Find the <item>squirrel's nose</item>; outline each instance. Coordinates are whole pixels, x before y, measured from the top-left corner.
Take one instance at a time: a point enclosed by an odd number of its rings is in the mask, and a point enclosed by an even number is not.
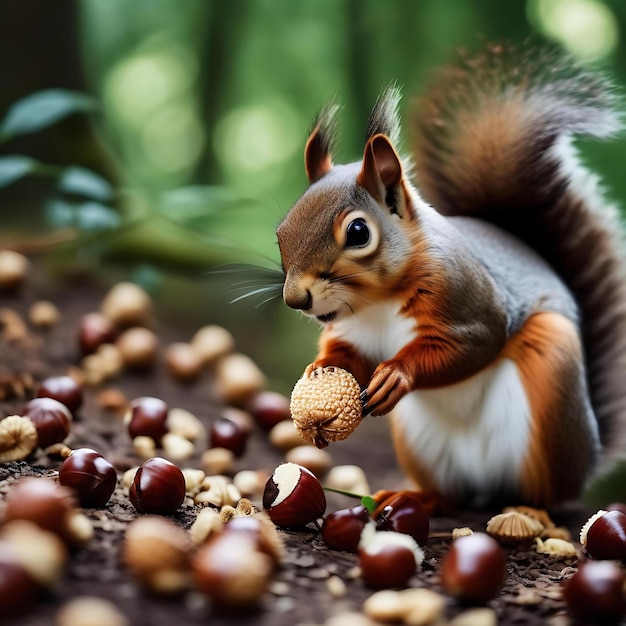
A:
[[[286,284],[284,286],[283,295],[285,303],[290,307],[297,310],[309,310],[312,306],[312,293],[307,289],[300,289],[292,287],[291,288]]]

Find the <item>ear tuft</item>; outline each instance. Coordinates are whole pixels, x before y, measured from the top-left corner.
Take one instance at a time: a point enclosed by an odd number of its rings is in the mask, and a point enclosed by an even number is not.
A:
[[[394,145],[398,145],[401,133],[401,128],[399,112],[399,105],[401,98],[401,92],[398,86],[394,83],[385,88],[378,97],[369,118],[367,131],[365,139],[366,143],[376,135],[386,135]]]
[[[330,171],[333,166],[332,153],[336,140],[336,123],[339,106],[331,102],[326,104],[320,111],[316,119],[305,146],[304,157],[306,174],[311,185]]]

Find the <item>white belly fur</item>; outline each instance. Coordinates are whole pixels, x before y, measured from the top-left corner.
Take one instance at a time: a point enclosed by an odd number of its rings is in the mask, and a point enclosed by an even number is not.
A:
[[[403,398],[394,410],[393,418],[404,433],[404,439],[419,464],[429,470],[439,491],[449,495],[470,489],[479,499],[488,497],[498,491],[518,488],[522,466],[527,448],[530,433],[531,413],[527,397],[515,363],[507,359],[502,359],[462,382],[437,389],[414,391]],[[379,362],[391,358],[418,334],[414,321],[397,316],[397,307],[378,305],[336,324],[336,334],[356,346],[361,353]]]

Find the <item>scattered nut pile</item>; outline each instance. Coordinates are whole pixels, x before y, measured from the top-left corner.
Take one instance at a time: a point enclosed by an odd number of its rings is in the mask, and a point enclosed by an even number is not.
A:
[[[626,513],[617,505],[590,517],[581,508],[561,517],[567,525],[557,525],[545,511],[522,506],[493,513],[475,512],[433,515],[432,503],[414,492],[380,480],[384,469],[374,454],[380,438],[363,439],[362,466],[341,462],[344,443],[329,451],[319,448],[347,438],[361,422],[360,389],[349,373],[334,367],[314,370],[298,382],[290,398],[267,388],[267,379],[250,357],[238,352],[232,333],[215,323],[198,329],[187,342],[159,327],[157,307],[141,287],[125,281],[99,293],[97,288],[69,303],[55,293],[35,282],[30,261],[14,252],[0,252],[0,380],[0,604],[3,623],[31,626],[47,623],[63,626],[125,626],[136,623],[228,623],[279,625],[469,624],[476,626],[504,623],[569,623],[570,618],[617,620],[624,614],[624,576],[620,562],[626,560]],[[370,481],[379,488],[399,490],[372,492]]]

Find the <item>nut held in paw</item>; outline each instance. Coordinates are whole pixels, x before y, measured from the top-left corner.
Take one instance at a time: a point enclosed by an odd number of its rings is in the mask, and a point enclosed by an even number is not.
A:
[[[361,390],[357,381],[348,371],[332,366],[317,368],[297,381],[292,392],[290,409],[293,421],[302,438],[313,443],[319,448],[325,447],[331,442],[345,439],[356,429],[362,418],[362,405],[360,397]]]

